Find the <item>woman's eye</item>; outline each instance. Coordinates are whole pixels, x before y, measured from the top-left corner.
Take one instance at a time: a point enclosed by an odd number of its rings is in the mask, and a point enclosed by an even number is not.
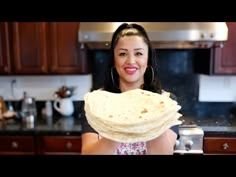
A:
[[[119,56],[126,56],[126,53],[120,53]]]
[[[138,56],[142,56],[143,54],[141,52],[137,52],[136,55]]]

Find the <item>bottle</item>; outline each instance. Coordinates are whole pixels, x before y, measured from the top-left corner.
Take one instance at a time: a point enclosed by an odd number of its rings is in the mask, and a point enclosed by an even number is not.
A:
[[[37,115],[37,111],[35,99],[32,97],[27,96],[27,94],[25,91],[24,93],[21,107],[21,111],[24,119],[24,117],[33,116],[35,118]]]
[[[49,101],[46,101],[45,106],[45,115],[48,117],[52,117],[53,113],[52,105],[51,101],[47,100]]]

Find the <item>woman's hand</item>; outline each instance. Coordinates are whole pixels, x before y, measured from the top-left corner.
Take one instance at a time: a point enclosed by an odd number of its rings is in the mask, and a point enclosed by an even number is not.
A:
[[[94,133],[86,133],[82,135],[82,154],[114,154],[115,151],[117,147],[120,143],[103,137],[99,137],[98,134]]]
[[[157,154],[162,155],[160,154],[167,155],[172,155],[174,152],[174,147],[176,142],[177,134],[173,131],[170,129],[169,129],[162,134],[156,138],[147,142],[147,153],[150,154]]]

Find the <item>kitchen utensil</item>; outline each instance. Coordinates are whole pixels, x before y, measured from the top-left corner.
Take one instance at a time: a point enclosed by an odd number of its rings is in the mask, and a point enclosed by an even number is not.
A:
[[[69,98],[61,98],[63,99],[58,99],[54,101],[54,107],[58,112],[64,116],[71,116],[73,114],[74,110],[74,106],[72,100]]]

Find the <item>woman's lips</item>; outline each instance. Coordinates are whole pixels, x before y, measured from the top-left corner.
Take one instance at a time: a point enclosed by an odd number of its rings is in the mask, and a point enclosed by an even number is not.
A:
[[[136,73],[137,69],[138,68],[130,67],[126,67],[125,70],[126,73],[130,75],[132,75]]]

